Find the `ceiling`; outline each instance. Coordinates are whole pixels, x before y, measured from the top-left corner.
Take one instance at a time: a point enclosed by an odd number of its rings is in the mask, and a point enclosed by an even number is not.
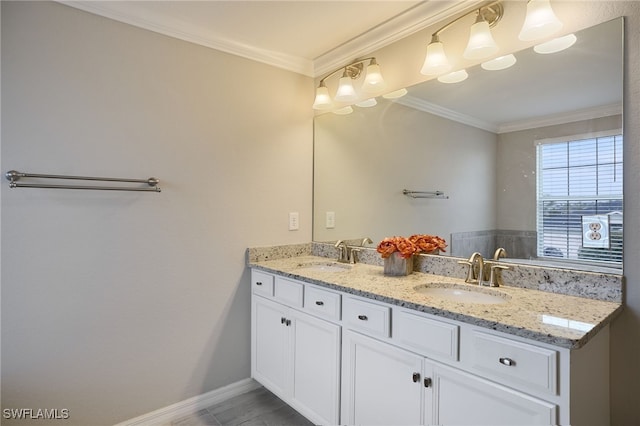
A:
[[[481,0],[450,1],[446,0],[409,1],[357,0],[308,0],[288,1],[266,0],[144,1],[58,0],[63,4],[146,29],[313,77],[323,76],[353,60],[469,9],[485,1]],[[405,104],[492,131],[517,128],[508,124],[520,122],[526,117],[562,114],[567,111],[604,109],[607,114],[613,104],[620,111],[622,96],[622,68],[619,30],[613,39],[616,44],[596,43],[597,51],[585,50],[587,43],[581,39],[565,56],[545,55],[552,68],[544,70],[525,56],[518,56],[517,67],[522,74],[502,71],[483,74],[477,67],[468,69],[471,77],[462,84],[448,85],[429,80],[411,92],[411,101],[405,100]],[[554,77],[543,80],[545,92],[557,95],[543,99],[540,86],[521,82],[538,81],[541,75]],[[505,98],[524,100],[517,111],[510,102],[504,102]],[[567,68],[581,70],[579,78],[566,72]],[[589,62],[594,58],[602,59],[597,69]],[[574,59],[582,61],[576,69],[570,65]],[[508,23],[497,26],[506,32]],[[604,35],[596,34],[595,39],[601,39]]]

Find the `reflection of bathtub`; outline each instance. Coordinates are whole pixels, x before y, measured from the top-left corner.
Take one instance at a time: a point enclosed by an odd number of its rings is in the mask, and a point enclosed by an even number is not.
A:
[[[622,274],[622,268],[618,268],[596,265],[590,262],[588,263],[565,261],[560,261],[544,259],[522,259],[502,258],[500,262],[544,267],[546,268],[567,269],[613,274]]]

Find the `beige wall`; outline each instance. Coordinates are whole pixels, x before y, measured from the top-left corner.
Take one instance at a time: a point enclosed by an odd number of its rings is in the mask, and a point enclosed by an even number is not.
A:
[[[622,117],[618,115],[596,119],[506,133],[498,135],[497,164],[497,229],[514,230],[536,230],[536,140],[587,134],[611,130],[622,130]]]
[[[495,225],[495,176],[496,138],[495,134],[381,99],[380,104],[374,108],[358,108],[350,115],[323,114],[315,118],[314,179],[314,240],[323,241],[351,238],[371,237],[375,243],[388,236],[421,233],[440,235],[448,241],[452,232],[493,229]],[[403,189],[422,191],[443,191],[450,199],[412,199],[402,194]],[[325,225],[326,211],[333,211],[336,215],[335,229],[327,229]]]
[[[12,189],[2,182],[2,408],[68,408],[71,419],[56,424],[112,424],[250,377],[250,315],[249,272],[244,265],[244,250],[249,246],[306,242],[311,240],[312,134],[312,79],[92,15],[53,2],[2,2],[2,173],[10,169],[39,173],[161,178],[162,193],[142,193]],[[300,231],[288,231],[288,211],[300,212]]]
[[[2,186],[2,406],[70,407],[75,424],[114,423],[249,376],[249,279],[242,260],[245,246],[308,241],[311,237],[311,110],[313,84],[307,78],[75,11],[58,4],[2,2],[2,172],[12,168],[29,171],[134,176],[156,175],[164,180],[162,194],[84,193],[8,189]],[[640,2],[553,2],[568,30],[579,29],[625,15],[625,146],[625,213],[629,219],[640,216]],[[640,360],[640,265],[634,258],[640,251],[640,221],[629,220],[625,226],[626,308],[614,323],[611,332],[612,424],[639,424]],[[427,29],[376,53],[392,89],[417,83],[423,53],[431,31]],[[301,231],[286,232],[286,212],[299,210]],[[278,99],[262,107],[251,99]]]

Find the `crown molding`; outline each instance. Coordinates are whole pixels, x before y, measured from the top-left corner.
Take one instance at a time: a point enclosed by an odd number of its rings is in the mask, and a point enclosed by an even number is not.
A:
[[[440,106],[409,95],[407,95],[394,101],[399,104],[438,116],[467,125],[494,133],[498,133],[498,128],[495,124],[478,119]]]
[[[401,14],[394,17],[361,35],[341,45],[322,55],[314,60],[314,77],[318,77],[337,69],[356,58],[366,55],[459,13],[465,12],[484,1],[480,0],[471,0],[461,2],[439,1],[427,1],[419,4]]]
[[[506,133],[574,122],[600,118],[622,114],[622,104],[619,103],[546,116],[500,124],[499,125],[457,112],[409,95],[408,95],[393,101],[396,103],[438,116],[483,130],[498,134]]]
[[[74,1],[70,0],[57,0],[57,2],[80,10],[124,23],[171,37],[214,49],[291,71],[308,76],[313,77],[313,62],[309,59],[258,48],[228,39],[214,36],[203,31],[198,31],[193,29],[185,30],[185,25],[158,15],[148,18],[143,18],[129,11],[125,11],[112,7],[113,3],[122,6],[122,2],[99,2],[87,0]]]
[[[574,111],[566,113],[555,114],[547,116],[501,124],[497,126],[497,134],[543,127],[563,124],[580,121],[594,119],[622,114],[623,109],[621,103],[607,105]]]

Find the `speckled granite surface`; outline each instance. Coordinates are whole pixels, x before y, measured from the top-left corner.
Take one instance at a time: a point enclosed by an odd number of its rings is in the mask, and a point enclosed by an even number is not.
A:
[[[505,282],[510,286],[532,289],[560,294],[584,297],[613,302],[622,302],[623,284],[623,276],[619,274],[614,274],[598,272],[588,272],[557,268],[515,264],[510,262],[506,265],[510,268],[502,273]],[[414,266],[415,271],[463,279],[466,275],[467,267],[458,263],[461,258],[439,255],[420,255],[415,257]],[[336,260],[338,253],[332,244],[319,243],[312,243],[311,254]],[[360,263],[382,266],[384,262],[374,248],[361,248],[359,253]]]
[[[508,300],[501,304],[482,304],[453,302],[416,292],[415,287],[430,283],[466,285],[462,279],[417,272],[405,277],[388,277],[383,275],[382,267],[362,263],[335,270],[323,270],[309,265],[330,263],[330,258],[310,255],[303,255],[269,260],[250,260],[248,266],[253,267],[328,288],[435,315],[562,347],[574,349],[581,347],[623,309],[621,303],[610,302],[510,286],[481,290],[497,292]]]
[[[312,243],[307,243],[303,244],[287,245],[267,247],[248,248],[246,252],[246,257],[247,263],[259,262],[262,261],[294,257],[312,254]]]

